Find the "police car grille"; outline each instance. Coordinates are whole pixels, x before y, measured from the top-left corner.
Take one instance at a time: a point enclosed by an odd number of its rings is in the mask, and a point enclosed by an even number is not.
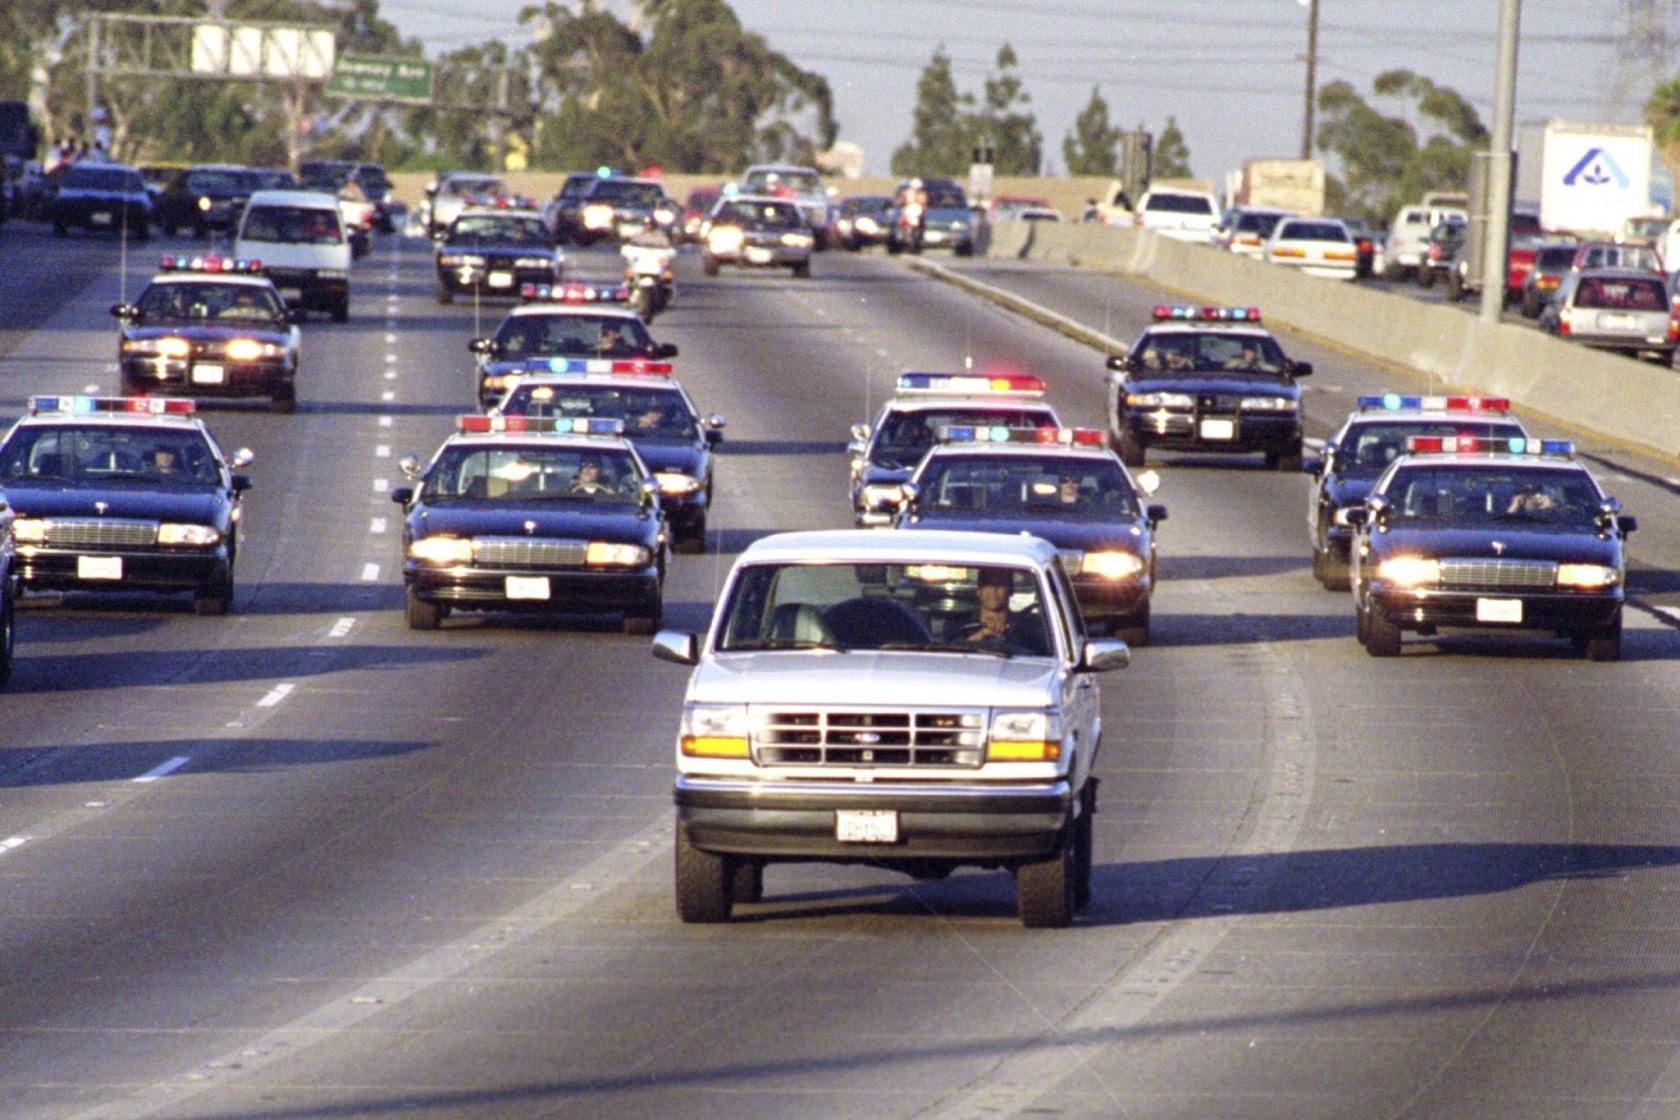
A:
[[[155,521],[108,519],[54,519],[49,522],[47,533],[47,544],[60,547],[99,548],[143,547],[156,544],[159,523]]]
[[[1472,588],[1549,588],[1555,585],[1557,564],[1545,561],[1466,558],[1462,559],[1443,559],[1440,563],[1440,580],[1443,587]]]
[[[584,566],[588,542],[569,540],[552,540],[512,537],[479,537],[474,539],[474,555],[476,563],[489,566],[545,568],[562,567],[579,567]]]
[[[945,767],[975,767],[983,760],[984,713],[980,711],[880,711],[774,710],[763,715],[754,732],[755,755],[760,765],[816,766]]]

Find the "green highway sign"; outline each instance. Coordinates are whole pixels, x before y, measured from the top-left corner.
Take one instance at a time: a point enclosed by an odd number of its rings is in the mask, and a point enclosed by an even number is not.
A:
[[[326,88],[327,92],[344,96],[370,99],[430,102],[432,97],[433,65],[423,60],[347,55],[340,54],[335,61],[333,74]]]

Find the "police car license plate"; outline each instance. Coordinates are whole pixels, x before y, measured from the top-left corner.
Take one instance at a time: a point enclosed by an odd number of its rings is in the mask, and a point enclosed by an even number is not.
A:
[[[1201,438],[1208,440],[1231,440],[1235,438],[1236,432],[1236,425],[1234,420],[1227,418],[1210,418],[1201,420],[1199,429]]]
[[[841,842],[854,843],[895,843],[898,839],[898,812],[891,810],[836,810],[836,839]]]
[[[226,380],[225,366],[219,364],[196,364],[192,367],[191,379],[194,383],[203,384],[223,384]]]
[[[86,580],[105,580],[120,581],[123,577],[122,557],[78,556],[77,561],[77,577]]]
[[[768,264],[772,259],[772,254],[770,250],[762,247],[750,247],[745,250],[746,260],[751,263],[760,264]]]
[[[492,288],[502,289],[511,288],[513,284],[513,277],[511,273],[500,271],[495,271],[488,274],[487,285]]]
[[[533,577],[507,576],[505,584],[506,597],[510,600],[548,600],[550,596],[550,583],[548,577]]]
[[[1478,598],[1476,602],[1476,617],[1478,622],[1497,623],[1519,623],[1523,621],[1522,601],[1514,599],[1498,599]]]
[[[110,224],[113,219],[112,212],[106,211],[95,211],[89,214],[89,219],[92,224]]]

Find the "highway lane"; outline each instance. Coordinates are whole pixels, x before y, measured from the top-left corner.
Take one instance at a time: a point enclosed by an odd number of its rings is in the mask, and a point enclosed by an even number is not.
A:
[[[430,452],[469,397],[470,308],[435,308],[419,246],[387,244],[358,268],[354,322],[309,325],[299,414],[220,407],[210,419],[222,441],[259,452],[237,615],[216,621],[154,604],[34,606],[25,614],[0,766],[0,838],[28,837],[0,857],[0,1088],[16,1116],[961,1116],[1047,1110],[1087,1116],[1652,1116],[1673,1112],[1674,780],[1675,634],[1649,615],[1631,619],[1624,664],[1591,666],[1546,643],[1449,639],[1376,663],[1354,645],[1349,604],[1311,582],[1301,521],[1304,481],[1244,463],[1162,457],[1163,551],[1155,643],[1106,684],[1096,904],[1072,931],[1021,931],[1006,877],[973,873],[923,885],[861,869],[772,867],[766,900],[726,928],[680,927],[670,903],[670,746],[683,676],[604,620],[465,619],[431,635],[405,631],[394,576],[393,456]],[[845,522],[845,428],[870,414],[899,370],[1001,362],[1045,373],[1067,419],[1100,422],[1099,364],[1090,351],[884,260],[825,255],[810,282],[729,273],[709,282],[685,259],[680,302],[654,327],[684,348],[679,369],[701,405],[730,419],[713,526],[726,554],[762,532]],[[68,389],[109,361],[108,292],[95,285],[0,367],[10,392],[22,363],[61,355]],[[677,558],[667,596],[669,624],[700,627],[729,555]],[[1338,393],[1393,377],[1350,358],[1299,347]],[[1116,281],[1103,311],[1128,334],[1156,295]],[[1634,512],[1672,524],[1672,499],[1656,486]],[[1340,403],[1308,394],[1320,434]]]

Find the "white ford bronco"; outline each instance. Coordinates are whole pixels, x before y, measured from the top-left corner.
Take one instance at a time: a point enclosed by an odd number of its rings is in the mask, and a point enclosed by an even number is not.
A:
[[[654,656],[694,667],[685,698],[677,747],[675,878],[677,912],[687,922],[726,922],[735,904],[760,901],[765,863],[780,861],[865,863],[935,880],[963,865],[1008,869],[1015,874],[1020,916],[1028,927],[1064,927],[1089,899],[1101,711],[1096,674],[1128,664],[1125,642],[1087,638],[1074,593],[1051,545],[1032,537],[967,532],[842,530],[774,535],[744,551],[727,580],[708,635],[661,631],[654,640]]]

